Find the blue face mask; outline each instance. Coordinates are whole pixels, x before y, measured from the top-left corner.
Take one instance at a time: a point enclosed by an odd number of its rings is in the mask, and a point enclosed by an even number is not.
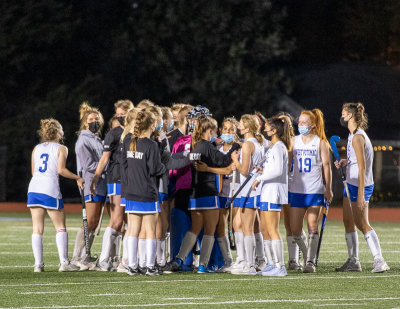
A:
[[[157,126],[155,130],[156,131],[160,131],[163,127],[163,121],[162,119],[160,125]]]
[[[194,131],[195,125],[196,124],[194,121],[193,123],[189,123],[189,131],[192,132]]]
[[[234,138],[234,134],[223,134],[220,136],[221,138],[224,142],[229,144],[233,142]]]
[[[213,135],[215,136],[210,137],[210,141],[211,143],[215,142],[215,141],[217,138],[217,134]]]
[[[301,135],[306,135],[310,133],[310,128],[307,126],[298,126],[298,130]]]
[[[175,123],[171,122],[169,128],[168,126],[167,131],[169,131],[173,130],[174,124]]]

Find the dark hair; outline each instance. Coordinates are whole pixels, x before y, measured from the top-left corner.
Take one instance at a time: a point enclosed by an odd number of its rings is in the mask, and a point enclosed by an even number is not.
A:
[[[292,148],[292,138],[290,134],[290,125],[288,120],[286,117],[280,118],[276,116],[275,116],[268,119],[267,120],[268,125],[272,128],[270,129],[275,129],[278,137],[285,145],[289,152]]]
[[[358,128],[365,130],[368,128],[368,117],[366,113],[365,114],[365,109],[364,105],[360,102],[356,103],[344,103],[342,109],[346,110],[349,113],[353,114],[353,116]]]

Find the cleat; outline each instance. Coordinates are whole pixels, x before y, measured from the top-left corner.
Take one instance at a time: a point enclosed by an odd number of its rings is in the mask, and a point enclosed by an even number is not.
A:
[[[335,270],[335,271],[340,272],[361,272],[362,270],[361,265],[358,259],[350,258],[340,267],[336,267]]]
[[[236,261],[235,263],[231,264],[231,266],[226,268],[226,272],[231,272],[236,269],[238,268],[242,268],[245,264],[245,261]]]
[[[80,269],[81,268],[77,266],[69,262],[70,263],[64,263],[60,264],[59,271],[60,272],[68,272],[79,271]]]
[[[44,266],[43,264],[41,265],[34,265],[34,272],[38,273],[39,272],[44,272]]]
[[[232,265],[224,264],[223,266],[215,271],[217,273],[225,273],[230,272],[229,268],[233,265],[231,264]]]
[[[207,266],[207,269],[209,273],[214,273],[218,270],[218,266],[216,265],[210,265],[212,266]]]
[[[140,273],[137,267],[135,268],[128,267],[128,269],[127,274],[131,276],[133,276],[140,275]]]
[[[154,266],[150,268],[151,267],[148,267],[144,268],[146,269],[145,275],[148,276],[155,276],[162,275],[162,271],[161,271],[155,267]]]
[[[259,259],[257,258],[255,262],[255,267],[257,271],[261,271],[265,268],[267,264],[264,258],[263,259]]]
[[[283,266],[280,268],[274,266],[274,268],[267,272],[263,272],[262,276],[287,276],[287,272],[285,266]]]
[[[315,264],[311,261],[308,261],[305,267],[303,272],[306,273],[314,273],[316,272],[316,268]]]
[[[163,266],[158,265],[160,266],[158,266],[161,271],[165,274],[169,274],[173,272],[172,268],[172,264],[171,263],[167,263]]]
[[[275,265],[269,264],[267,264],[264,269],[258,272],[257,271],[257,275],[264,275],[262,274],[270,271],[275,268]]]
[[[97,266],[101,271],[111,271],[112,269],[112,267],[111,262],[110,264],[108,260],[104,260],[100,262],[99,262]]]
[[[302,266],[299,264],[294,260],[290,260],[288,263],[288,270],[293,270],[297,271],[302,270]]]
[[[112,257],[114,258],[110,258],[110,262],[112,266],[112,268],[117,269],[120,263],[120,258],[117,256]]]
[[[142,266],[138,266],[138,270],[140,274],[145,275],[146,275],[147,271],[147,267],[146,266],[140,267]]]
[[[375,273],[381,273],[390,270],[390,268],[384,260],[383,258],[378,258],[374,260],[374,267],[372,271],[370,272]]]
[[[183,265],[183,261],[179,258],[177,258],[171,262],[171,270],[174,272],[180,271]]]
[[[119,264],[117,268],[117,272],[122,273],[127,273],[129,271],[129,267],[127,263],[122,259]]]
[[[254,266],[248,266],[246,265],[241,268],[236,269],[232,270],[231,274],[238,275],[256,275],[257,273],[257,272]]]
[[[199,265],[197,272],[199,274],[204,274],[209,273],[209,272],[208,268],[203,265]]]

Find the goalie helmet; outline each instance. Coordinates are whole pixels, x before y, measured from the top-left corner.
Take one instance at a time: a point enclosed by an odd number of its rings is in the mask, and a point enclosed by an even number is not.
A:
[[[192,108],[189,112],[186,117],[189,119],[195,119],[199,117],[200,115],[204,115],[207,117],[212,117],[212,115],[209,111],[209,109],[203,106],[199,105],[195,106],[197,107]]]

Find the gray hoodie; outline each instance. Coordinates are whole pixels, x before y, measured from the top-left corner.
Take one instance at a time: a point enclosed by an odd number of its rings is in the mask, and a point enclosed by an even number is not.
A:
[[[77,160],[77,168],[78,172],[82,170],[83,177],[85,181],[84,188],[84,192],[85,196],[91,194],[90,189],[91,184],[97,167],[103,152],[103,143],[99,137],[88,130],[82,130],[75,145],[75,149]],[[102,196],[106,196],[107,192],[105,175],[102,174],[96,186],[96,195]]]

